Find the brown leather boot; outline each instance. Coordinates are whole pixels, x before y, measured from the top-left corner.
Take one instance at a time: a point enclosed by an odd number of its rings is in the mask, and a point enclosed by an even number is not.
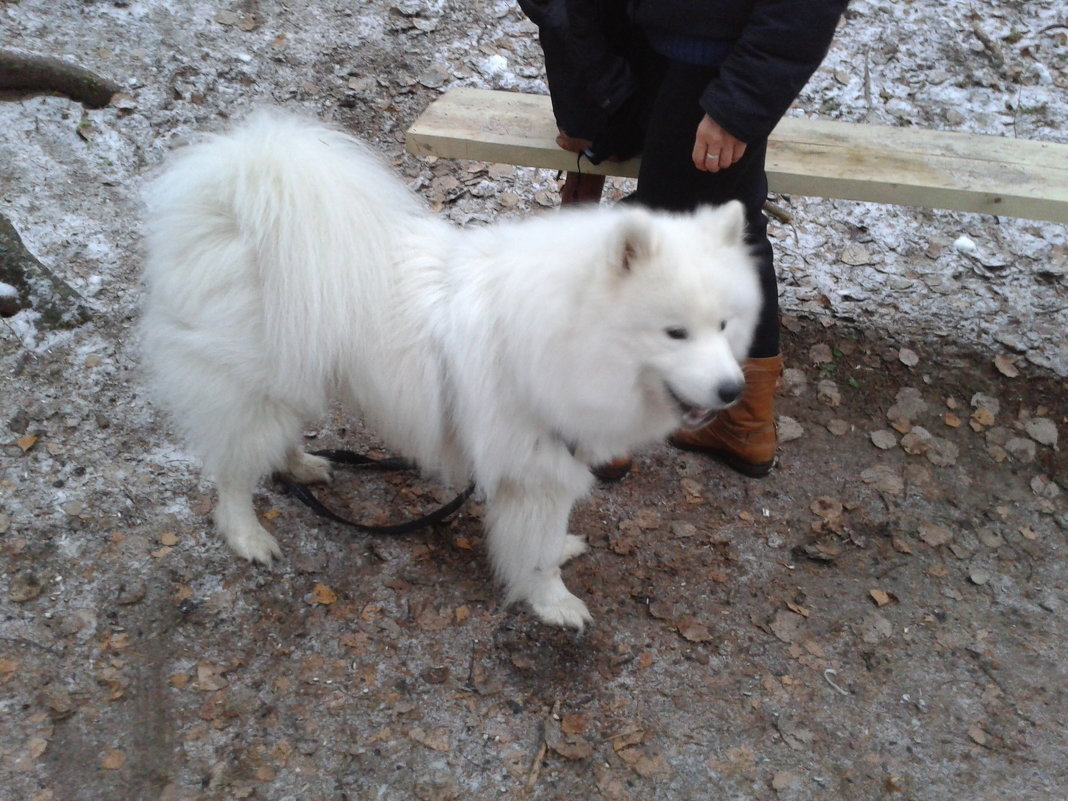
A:
[[[782,355],[772,357],[748,359],[743,366],[746,382],[741,399],[734,405],[726,409],[701,428],[691,431],[679,430],[668,439],[671,444],[682,449],[708,454],[720,460],[736,471],[753,478],[765,477],[770,471],[775,458],[777,440],[773,410],[774,397],[783,366]]]

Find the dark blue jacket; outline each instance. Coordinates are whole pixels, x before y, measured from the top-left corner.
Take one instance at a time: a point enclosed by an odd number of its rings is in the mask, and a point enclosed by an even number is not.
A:
[[[611,112],[632,91],[632,75],[618,49],[609,47],[603,34],[606,19],[619,16],[628,5],[634,22],[642,29],[652,29],[704,39],[733,41],[734,47],[701,97],[701,106],[710,117],[744,143],[766,138],[791,105],[825,56],[848,0],[629,0],[566,0],[568,21],[574,41],[573,52],[591,90]]]

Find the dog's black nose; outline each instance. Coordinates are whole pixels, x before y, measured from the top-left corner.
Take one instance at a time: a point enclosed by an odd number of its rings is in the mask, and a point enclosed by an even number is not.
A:
[[[723,404],[728,405],[734,402],[741,396],[744,384],[726,384],[719,387],[718,391],[718,395]]]

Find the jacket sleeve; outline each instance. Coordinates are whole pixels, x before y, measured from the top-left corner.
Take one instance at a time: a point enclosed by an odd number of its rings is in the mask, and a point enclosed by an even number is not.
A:
[[[616,40],[622,36],[621,29],[627,24],[623,1],[617,0],[566,0],[567,22],[570,35],[568,41],[570,55],[588,91],[603,111],[610,114],[617,110],[634,91],[636,80],[630,66],[620,53],[622,43]]]
[[[710,117],[743,143],[766,138],[789,108],[824,58],[848,0],[758,0],[746,25],[731,54],[721,66],[718,77],[707,87],[701,98],[701,106]]]

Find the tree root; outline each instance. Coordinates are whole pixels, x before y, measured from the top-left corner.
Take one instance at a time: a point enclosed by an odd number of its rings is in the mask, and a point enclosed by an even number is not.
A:
[[[101,108],[107,106],[114,95],[122,89],[118,84],[81,67],[52,57],[0,48],[0,91],[6,90],[20,96],[51,92],[63,95],[90,108]]]

